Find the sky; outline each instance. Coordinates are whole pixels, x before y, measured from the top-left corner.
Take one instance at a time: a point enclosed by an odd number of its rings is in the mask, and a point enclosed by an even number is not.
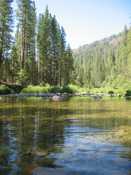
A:
[[[97,40],[99,40],[112,35],[117,34],[123,30],[125,25],[129,26],[131,21],[131,0],[35,0],[36,2],[37,14],[45,12],[44,11],[47,4],[51,13],[56,15],[58,21],[64,28],[66,32],[67,36],[67,40],[70,44],[73,49],[83,45],[85,44],[89,44]]]

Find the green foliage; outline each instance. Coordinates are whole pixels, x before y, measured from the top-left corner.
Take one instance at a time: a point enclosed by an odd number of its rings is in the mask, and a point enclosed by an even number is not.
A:
[[[11,44],[11,40],[12,36],[11,38],[12,24],[12,7],[11,7],[13,0],[9,0],[5,1],[6,0],[1,0],[0,3],[0,61],[2,61],[2,59],[8,58],[6,57],[9,53],[9,50],[11,45],[9,44]]]
[[[35,85],[43,85],[35,88],[29,86],[30,90],[36,92],[51,92],[58,93],[56,92],[79,93],[104,93],[113,96],[113,95],[124,96],[127,89],[130,89],[131,85],[131,28],[128,29],[125,27],[123,32],[117,35],[95,42],[90,45],[86,45],[77,49],[73,53],[69,45],[66,40],[66,35],[63,27],[60,26],[55,15],[52,15],[47,7],[44,13],[39,15],[38,26],[37,22],[35,4],[34,0],[19,0],[17,3],[18,7],[17,12],[17,26],[16,35],[14,39],[14,42],[11,46],[12,12],[12,4],[13,0],[5,1],[6,0],[1,0],[0,5],[0,22],[1,26],[0,37],[0,70],[1,80],[13,83],[18,83],[26,86],[30,84]],[[47,82],[52,87],[42,89]]]
[[[85,92],[85,93],[97,95],[97,94],[103,96],[105,98],[106,96],[106,98],[110,96],[112,97],[112,96],[116,98],[116,97],[121,98],[119,97],[124,97],[125,95],[126,89],[120,88],[105,87],[100,87],[102,88],[89,88],[91,89],[85,88],[80,88],[80,92]]]
[[[21,91],[21,93],[48,93],[50,88],[49,86],[34,86],[30,85],[28,86]]]
[[[74,57],[75,79],[75,83],[81,86],[92,88],[109,87],[113,89],[116,89],[114,88],[120,89],[120,87],[125,90],[131,87],[131,46],[131,27],[128,31],[126,27],[125,27],[124,31],[118,35],[110,37],[100,41],[94,42],[93,44],[82,47],[74,51]]]
[[[68,86],[64,86],[61,90],[61,93],[66,93],[73,94],[73,92],[74,94],[73,89],[70,89],[72,88]]]
[[[80,92],[80,87],[76,85],[71,84],[69,86],[68,84],[68,88],[73,92],[71,93],[74,93]]]
[[[0,88],[0,95],[10,94],[11,93],[11,89],[4,85],[1,85]]]
[[[18,59],[18,55],[16,45],[13,45],[12,48],[11,53],[10,68],[9,67],[10,71],[10,77],[12,82],[16,82],[17,80],[20,68],[20,64]]]
[[[114,94],[114,91],[112,90],[111,90],[107,93],[111,96],[115,95]]]
[[[28,83],[34,83],[36,80],[36,40],[36,19],[35,4],[33,0],[19,0],[18,2],[17,0],[18,8],[18,14],[17,12],[18,18],[18,22],[16,36],[16,45],[18,57],[17,59],[19,59],[20,68],[23,71],[27,72],[28,76]],[[26,76],[22,77],[25,78],[25,77]],[[23,82],[25,81],[24,79]],[[22,81],[21,79],[20,81]]]
[[[61,88],[58,86],[52,86],[49,90],[50,93],[60,93],[61,92]]]
[[[125,94],[125,97],[131,97],[131,90],[127,90]]]
[[[120,89],[118,88],[129,89],[131,86],[131,81],[126,75],[126,77],[123,75],[118,75],[117,77],[115,76],[109,78],[108,81],[103,83],[103,86],[108,86],[109,88],[109,86],[115,89],[116,88]]]
[[[3,77],[4,79],[6,75],[7,76],[7,72],[5,71],[6,69],[6,67],[8,71],[9,67],[7,68],[5,65],[8,61],[7,60],[9,59],[9,55],[11,46],[12,38],[11,34],[12,30],[12,6],[11,8],[13,0],[0,0],[0,74],[1,80]],[[7,77],[5,78],[7,79]]]
[[[42,86],[34,86],[30,85],[25,88],[20,92],[23,93],[69,93],[71,94],[85,91],[85,89],[83,88],[81,88],[75,85],[70,85],[61,87],[57,86],[51,86],[47,84],[48,85]]]
[[[69,46],[67,46],[64,29],[59,24],[55,16],[52,16],[49,11],[47,6],[44,14],[40,14],[39,20],[38,31],[37,41],[38,41],[39,64],[39,75],[38,80],[39,78],[39,83],[43,82],[48,83],[53,86],[60,86],[67,85],[70,81],[73,68],[73,59],[72,52]]]
[[[88,93],[89,91],[89,89],[88,88],[84,88],[77,85],[70,84],[66,86],[64,86],[62,87],[61,92],[64,93],[64,92],[67,93],[72,93],[70,94],[79,93]]]
[[[25,69],[21,69],[18,73],[18,83],[22,84],[23,85],[27,85],[28,81],[27,82],[28,78],[28,75]]]

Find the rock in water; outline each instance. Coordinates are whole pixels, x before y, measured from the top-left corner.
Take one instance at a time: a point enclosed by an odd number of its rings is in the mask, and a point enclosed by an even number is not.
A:
[[[55,95],[52,97],[52,101],[57,101],[55,102],[59,101],[57,102],[62,101],[69,99],[68,98],[68,96],[66,95]]]
[[[60,96],[56,95],[55,94],[52,98],[53,101],[60,101]]]

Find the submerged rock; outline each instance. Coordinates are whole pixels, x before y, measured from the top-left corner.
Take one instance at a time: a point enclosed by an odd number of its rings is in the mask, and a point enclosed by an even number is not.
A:
[[[38,168],[37,168],[34,170],[32,175],[67,175],[67,174],[63,169],[59,168],[46,168],[40,167]]]

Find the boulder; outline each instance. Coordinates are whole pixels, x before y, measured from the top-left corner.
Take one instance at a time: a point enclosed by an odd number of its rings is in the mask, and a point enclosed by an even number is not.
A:
[[[57,102],[61,101],[64,101],[68,99],[68,96],[66,95],[54,95],[51,99],[53,101],[57,101],[55,102],[59,101]]]

